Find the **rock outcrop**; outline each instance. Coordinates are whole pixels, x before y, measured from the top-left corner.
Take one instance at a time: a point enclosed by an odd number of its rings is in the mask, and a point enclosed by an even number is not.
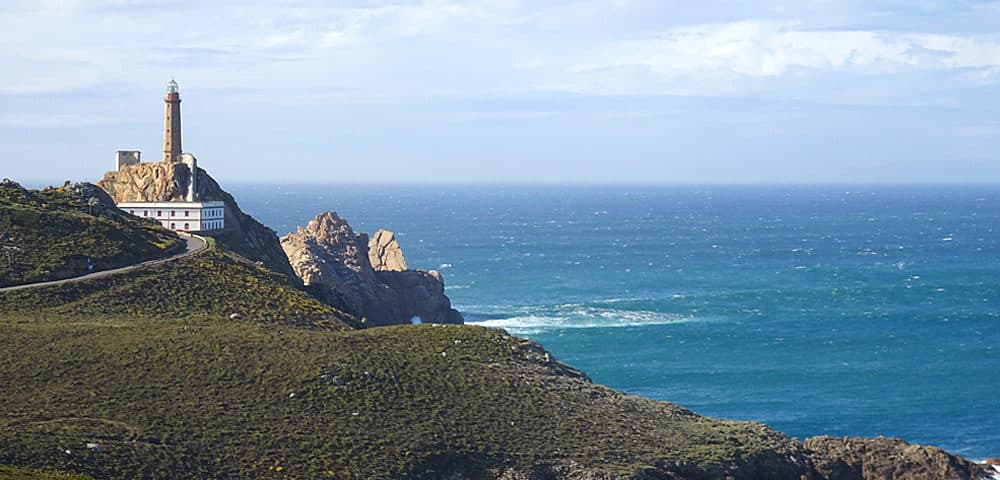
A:
[[[224,201],[226,230],[211,235],[223,246],[253,261],[258,261],[271,270],[286,275],[294,286],[301,284],[283,251],[276,233],[242,211],[233,197],[222,189],[219,185],[205,170],[197,168],[197,197],[203,201]],[[104,189],[115,202],[137,201],[152,202],[183,201],[190,181],[191,171],[185,163],[160,163],[127,164],[117,171],[107,173],[97,185]]]
[[[107,172],[102,180],[97,183],[117,202],[158,202],[183,201],[190,181],[191,173],[187,165],[180,163],[142,163],[122,166],[118,171]]]
[[[408,267],[400,246],[393,233],[393,232],[381,229],[374,234],[369,242],[369,259],[372,266],[375,271],[406,271]]]
[[[363,320],[368,327],[412,323],[417,320],[426,323],[464,323],[461,315],[451,307],[450,301],[444,294],[444,284],[438,272],[405,269],[406,264],[399,246],[391,232],[379,231],[371,245],[366,234],[354,232],[346,221],[333,212],[324,212],[303,227],[281,239],[281,245],[294,270],[308,290],[323,301]],[[370,252],[370,245],[377,249],[376,253]],[[381,270],[377,271],[373,263],[377,264]]]
[[[903,440],[883,437],[873,438],[847,437],[843,438],[820,436],[805,440],[805,449],[813,461],[817,475],[826,480],[968,480],[989,478],[985,469],[979,465],[934,447],[909,444]]]
[[[25,204],[32,203],[37,201],[36,197],[30,192],[18,183],[7,178],[3,178],[0,182],[0,202],[4,202],[18,204]]]

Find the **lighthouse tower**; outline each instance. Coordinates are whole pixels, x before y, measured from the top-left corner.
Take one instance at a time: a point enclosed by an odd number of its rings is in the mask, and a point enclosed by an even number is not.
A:
[[[172,79],[168,84],[165,96],[164,139],[164,156],[163,161],[166,163],[180,162],[182,150],[181,143],[181,126],[180,99],[177,82]]]

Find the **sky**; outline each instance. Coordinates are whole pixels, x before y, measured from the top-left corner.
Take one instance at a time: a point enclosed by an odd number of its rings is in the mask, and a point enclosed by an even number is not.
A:
[[[28,182],[95,181],[112,168],[115,149],[140,149],[146,162],[162,158],[163,92],[172,76],[180,84],[184,149],[221,182],[398,183],[1000,183],[1000,0],[815,0],[619,0],[347,1],[325,0],[3,0],[0,9],[0,147],[0,176]]]

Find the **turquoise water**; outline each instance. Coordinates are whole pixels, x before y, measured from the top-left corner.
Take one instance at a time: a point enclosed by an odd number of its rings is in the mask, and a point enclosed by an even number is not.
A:
[[[975,459],[1000,454],[1000,187],[780,187],[312,186],[230,185],[244,209],[283,235],[325,209],[339,211],[358,231],[395,230],[411,267],[439,269],[445,276],[448,295],[470,322],[500,327],[537,340],[562,360],[587,372],[595,381],[631,393],[675,402],[707,415],[765,422],[792,436],[831,435],[886,435],[936,445]]]

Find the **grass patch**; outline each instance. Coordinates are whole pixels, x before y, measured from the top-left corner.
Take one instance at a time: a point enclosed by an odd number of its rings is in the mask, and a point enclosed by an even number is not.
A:
[[[68,474],[59,472],[34,470],[0,465],[0,480],[92,480],[91,478],[82,475]]]
[[[629,396],[592,384],[574,370],[549,360],[537,345],[502,332],[473,326],[405,326],[341,332],[292,328],[278,325],[195,320],[150,322],[79,318],[65,321],[7,320],[0,322],[0,382],[11,387],[0,391],[0,463],[76,471],[102,478],[401,478],[482,477],[500,467],[524,471],[580,469],[625,477],[684,469],[711,471],[715,466],[770,455],[783,458],[799,454],[787,439],[761,425],[709,419],[675,405]],[[81,447],[90,442],[100,443],[103,451],[94,454]]]
[[[0,313],[17,317],[50,318],[57,319],[82,315],[112,319],[163,319],[194,318],[229,322],[231,314],[237,314],[247,321],[337,329],[351,328],[356,324],[353,318],[285,283],[285,277],[229,252],[218,250],[211,250],[178,260],[88,281],[33,288],[0,294]]]

